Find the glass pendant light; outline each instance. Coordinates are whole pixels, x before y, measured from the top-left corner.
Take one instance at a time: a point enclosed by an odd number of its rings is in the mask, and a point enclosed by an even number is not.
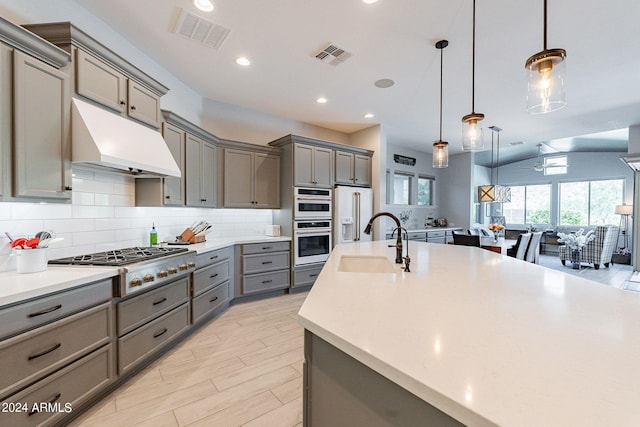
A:
[[[463,125],[462,145],[462,149],[466,151],[481,151],[484,145],[483,138],[483,132],[479,122],[484,119],[484,114],[475,112],[475,30],[476,4],[475,0],[473,2],[473,26],[472,49],[472,112],[462,118]]]
[[[544,22],[543,51],[537,53],[528,58],[525,65],[527,72],[527,111],[531,114],[541,114],[551,112],[563,108],[566,104],[565,80],[566,78],[566,51],[560,48],[554,49],[547,49],[547,0],[544,0]]]
[[[439,130],[439,140],[433,144],[433,149],[432,154],[433,158],[432,163],[433,168],[444,168],[448,167],[448,142],[442,140],[442,116],[443,94],[443,49],[449,45],[447,39],[436,42],[435,47],[440,50],[441,55],[440,80],[440,107]]]

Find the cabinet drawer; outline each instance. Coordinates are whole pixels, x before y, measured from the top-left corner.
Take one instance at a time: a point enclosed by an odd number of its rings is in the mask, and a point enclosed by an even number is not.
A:
[[[189,304],[186,303],[133,332],[118,339],[118,368],[120,374],[124,373],[164,344],[184,331],[189,327]]]
[[[242,255],[257,254],[270,252],[274,252],[289,251],[289,241],[282,241],[280,242],[268,242],[264,243],[248,244],[242,245]]]
[[[211,287],[228,280],[230,273],[229,262],[226,261],[219,264],[199,270],[194,273],[193,294],[194,296]]]
[[[292,287],[310,286],[314,284],[323,267],[323,265],[310,268],[298,269],[293,272],[293,282]]]
[[[118,336],[121,336],[149,321],[160,314],[169,310],[179,305],[188,300],[189,296],[189,278],[183,278],[173,283],[120,302],[117,305],[117,328]]]
[[[47,373],[51,372],[110,341],[111,321],[111,303],[109,302],[9,339],[0,344],[0,364],[3,368],[3,374],[0,378],[0,397],[5,396],[16,390],[36,381]]]
[[[220,306],[229,300],[229,281],[221,284],[193,299],[192,312],[193,323]]]
[[[427,239],[441,238],[445,237],[445,232],[444,230],[442,231],[428,231],[427,234]]]
[[[226,248],[199,254],[196,257],[196,264],[197,268],[201,268],[227,260],[233,256],[233,247]]]
[[[418,232],[416,233],[408,233],[408,239],[410,240],[421,241],[425,241],[426,239],[426,233],[422,232]]]
[[[289,268],[289,264],[290,256],[289,252],[280,252],[278,253],[251,255],[246,255],[242,257],[242,270],[243,274],[249,274]]]
[[[269,290],[280,289],[289,287],[290,283],[289,278],[290,277],[289,270],[282,270],[284,271],[279,271],[248,276],[243,276],[243,285],[242,290],[244,295]]]
[[[2,413],[2,425],[17,427],[61,424],[61,420],[68,416],[70,412],[110,383],[112,376],[111,367],[112,353],[110,344],[84,357],[63,369],[49,376],[5,400],[0,404],[8,407],[8,402],[17,403],[19,408],[26,408],[25,412],[10,412]],[[45,406],[41,412],[33,411],[41,405]]]
[[[0,338],[10,335],[14,335],[24,330],[45,324],[86,308],[97,305],[111,299],[113,291],[113,283],[111,279],[101,281],[75,288],[56,294],[0,309]]]

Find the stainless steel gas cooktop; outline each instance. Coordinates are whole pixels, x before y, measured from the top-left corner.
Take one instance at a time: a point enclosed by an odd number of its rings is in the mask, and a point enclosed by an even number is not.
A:
[[[49,264],[85,265],[106,266],[122,266],[157,258],[169,256],[189,251],[185,248],[147,247],[134,247],[128,248],[113,250],[64,258],[50,260]]]

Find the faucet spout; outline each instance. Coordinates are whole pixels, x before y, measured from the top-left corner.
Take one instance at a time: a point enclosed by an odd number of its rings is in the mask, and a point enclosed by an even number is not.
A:
[[[371,217],[367,225],[364,230],[364,234],[370,234],[373,223],[375,219],[381,216],[386,216],[391,218],[396,224],[398,229],[402,227],[399,219],[393,214],[389,212],[382,211],[375,214]],[[396,248],[396,256],[395,263],[402,264],[402,252],[403,246],[402,241],[401,232],[399,232],[397,237]]]

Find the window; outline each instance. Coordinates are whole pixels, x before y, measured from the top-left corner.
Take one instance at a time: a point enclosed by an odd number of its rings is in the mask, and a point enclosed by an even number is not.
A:
[[[610,180],[569,182],[559,184],[560,196],[560,225],[580,225],[584,226],[614,224],[619,220],[615,214],[615,207],[623,202],[624,183],[623,179]]]
[[[396,171],[393,178],[393,203],[401,205],[407,205],[411,204],[411,194],[413,182],[413,175],[400,172]]]
[[[544,175],[550,175],[567,174],[567,155],[562,156],[544,157]]]
[[[523,224],[527,223],[542,224],[550,224],[551,212],[551,184],[542,184],[539,185],[511,186],[511,203],[503,203],[503,208],[505,219],[508,224]]]
[[[435,181],[435,177],[430,176],[418,175],[418,182],[417,205],[426,206],[433,205],[433,186]]]

